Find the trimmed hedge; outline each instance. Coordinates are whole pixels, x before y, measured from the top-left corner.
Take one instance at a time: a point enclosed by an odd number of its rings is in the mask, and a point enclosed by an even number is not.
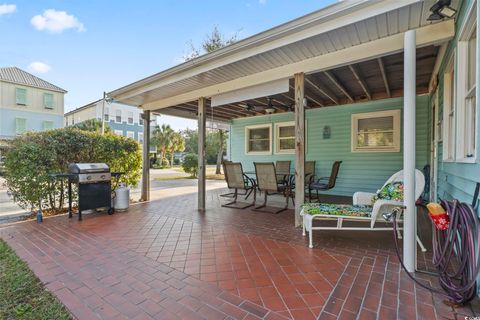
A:
[[[141,157],[140,146],[136,141],[109,133],[102,135],[98,133],[84,131],[74,128],[59,129],[25,134],[13,140],[5,158],[5,177],[8,188],[17,204],[28,211],[39,207],[40,199],[42,209],[58,210],[63,208],[65,202],[67,184],[60,180],[55,180],[50,177],[51,173],[67,172],[69,163],[87,162],[91,163],[106,162],[112,171],[126,172],[119,180],[131,186],[136,186],[141,176]]]

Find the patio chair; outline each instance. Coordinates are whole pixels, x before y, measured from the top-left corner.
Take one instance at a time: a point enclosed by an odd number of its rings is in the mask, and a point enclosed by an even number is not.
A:
[[[290,173],[291,161],[276,161],[275,168],[276,172],[286,173]],[[282,185],[283,184],[287,181],[288,177],[284,174],[277,174],[277,183]]]
[[[292,194],[288,183],[278,184],[276,170],[275,166],[273,162],[265,163],[260,163],[256,162],[254,163],[256,175],[257,188],[265,194],[265,200],[263,204],[259,206],[254,209],[256,211],[268,211],[266,210],[259,210],[267,207],[267,199],[269,195],[278,194],[282,194],[286,197],[286,202],[285,207],[271,213],[276,213],[276,214],[288,209],[289,200],[292,196]]]
[[[306,161],[305,164],[304,168],[305,178],[304,183],[305,181],[305,187],[307,190],[310,183],[312,183],[315,176],[315,171],[316,161]],[[292,192],[295,188],[295,175],[291,175],[289,180],[289,184]]]
[[[224,163],[224,173],[228,188],[234,189],[233,196],[233,201],[222,205],[222,207],[226,207],[239,209],[243,209],[254,206],[256,201],[256,186],[254,181],[244,174],[243,169],[241,163],[236,163],[231,162],[227,163]],[[245,190],[246,198],[253,192],[253,202],[240,207],[235,205],[239,196],[238,189]]]
[[[227,192],[229,193],[222,194],[219,196],[224,197],[233,198],[235,196],[235,192]],[[223,170],[225,178],[226,181],[226,175],[225,164],[228,163],[232,163],[232,161],[226,160],[225,159],[222,163]],[[244,196],[246,194],[245,192]]]
[[[399,187],[403,188],[403,170],[392,175],[377,193],[357,192],[353,195],[353,205],[322,204],[318,203],[304,205],[301,214],[303,217],[303,235],[306,236],[306,230],[309,234],[309,247],[313,249],[312,236],[313,230],[347,230],[376,231],[393,230],[393,226],[383,227],[377,227],[375,223],[379,222],[391,224],[391,221],[385,219],[383,214],[390,213],[396,208],[403,208],[403,201],[396,199],[376,199],[376,195],[388,185],[398,182],[402,183]],[[421,171],[415,170],[416,178],[415,195],[416,199],[420,198],[423,192],[425,184],[425,179]],[[313,220],[337,220],[337,225],[333,227],[329,227],[323,226],[313,227]],[[355,226],[346,227],[342,226],[344,221],[353,221],[361,223],[368,223],[368,226],[359,227]],[[397,218],[398,238],[401,238],[400,230],[404,229],[398,225],[402,220],[401,216]],[[427,251],[417,235],[417,241],[423,252]]]
[[[331,173],[329,177],[322,177],[314,181],[314,176],[311,177],[311,181],[308,186],[308,197],[309,201],[312,201],[312,190],[316,190],[317,201],[320,202],[319,195],[319,191],[327,191],[334,188],[335,186],[339,171],[342,161],[335,161],[332,166]]]

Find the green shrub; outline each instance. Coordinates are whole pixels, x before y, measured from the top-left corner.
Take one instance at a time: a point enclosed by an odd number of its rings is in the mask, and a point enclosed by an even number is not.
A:
[[[185,156],[182,165],[183,170],[187,173],[188,173],[193,177],[197,177],[198,171],[198,157],[196,154],[190,153]]]
[[[126,138],[109,133],[102,136],[100,133],[83,131],[75,128],[66,128],[34,133],[28,133],[13,140],[5,158],[5,177],[8,188],[17,204],[23,208],[32,210],[38,208],[40,200],[42,201],[42,208],[56,210],[63,208],[67,185],[64,181],[51,179],[50,173],[66,172],[70,163],[81,162],[106,162],[112,171],[124,172],[119,181],[135,187],[140,179],[141,171],[141,156],[139,144],[131,139]]]
[[[165,168],[170,166],[170,162],[169,161],[166,157],[163,157],[160,162],[160,166],[161,168]]]

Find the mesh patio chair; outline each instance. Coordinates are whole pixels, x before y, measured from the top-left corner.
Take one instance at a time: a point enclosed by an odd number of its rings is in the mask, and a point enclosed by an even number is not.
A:
[[[292,198],[293,202],[292,194],[288,183],[278,184],[277,179],[276,169],[274,164],[272,162],[268,163],[254,163],[257,181],[257,188],[265,193],[265,200],[263,204],[259,206],[254,209],[256,211],[265,211],[273,213],[279,213],[287,209],[288,209],[289,198]],[[273,212],[265,210],[259,210],[267,207],[267,202],[268,196],[274,194],[284,194],[286,201],[285,207]]]
[[[224,173],[228,188],[234,189],[233,196],[233,201],[222,205],[222,207],[226,207],[239,209],[243,209],[254,206],[256,201],[256,186],[254,181],[244,174],[243,169],[241,163],[235,163],[232,162],[228,163],[224,163]],[[235,206],[239,195],[238,189],[245,190],[246,198],[253,192],[253,202],[242,206]]]
[[[290,173],[291,161],[276,161],[275,168],[276,172],[285,173]],[[284,174],[277,174],[277,183],[283,185],[286,181],[289,178]]]
[[[229,193],[222,194],[219,196],[224,197],[233,198],[235,196],[235,192],[227,192]],[[224,174],[225,177],[226,175],[225,164],[228,163],[232,163],[232,161],[226,160],[225,159],[222,163],[223,170]],[[225,178],[226,180],[226,177]]]
[[[320,202],[319,195],[319,191],[327,191],[334,188],[335,186],[338,174],[342,161],[335,161],[332,166],[331,173],[329,177],[322,177],[314,181],[314,177],[312,177],[312,180],[308,186],[308,193],[309,201],[313,200],[312,199],[312,190],[316,190],[317,201]]]
[[[305,164],[304,169],[305,177],[304,184],[305,182],[305,187],[308,191],[308,186],[312,183],[315,176],[315,169],[316,161],[306,161]],[[295,188],[295,175],[291,175],[289,181],[290,188],[292,193]]]

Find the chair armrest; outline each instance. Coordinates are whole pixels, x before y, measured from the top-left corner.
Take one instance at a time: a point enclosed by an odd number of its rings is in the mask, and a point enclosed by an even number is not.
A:
[[[371,221],[371,227],[373,228],[374,224],[377,219],[382,218],[383,220],[382,214],[385,213],[392,211],[394,208],[398,207],[402,207],[404,206],[403,202],[399,201],[391,200],[385,200],[381,199],[376,201],[374,205],[372,210]]]
[[[356,192],[353,196],[353,205],[372,205],[372,198],[374,197],[375,193],[360,192]]]

